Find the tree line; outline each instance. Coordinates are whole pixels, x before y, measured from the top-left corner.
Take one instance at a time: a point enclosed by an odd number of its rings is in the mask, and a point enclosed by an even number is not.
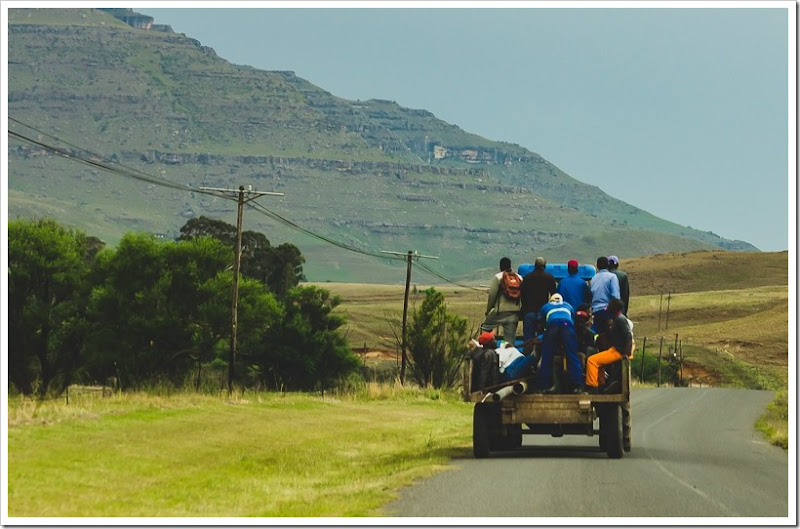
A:
[[[123,390],[165,383],[179,387],[219,384],[226,369],[230,338],[235,227],[221,221],[202,217],[186,222],[175,241],[159,240],[148,234],[126,233],[114,249],[106,248],[102,241],[49,219],[9,221],[8,229],[8,357],[10,390],[27,395],[59,394],[72,383],[113,383]],[[246,230],[242,235],[241,277],[239,286],[236,379],[237,385],[266,389],[295,390],[323,389],[358,369],[359,360],[349,348],[340,328],[346,320],[332,312],[342,301],[322,288],[300,285],[305,260],[296,246],[287,243],[273,247],[263,234]]]

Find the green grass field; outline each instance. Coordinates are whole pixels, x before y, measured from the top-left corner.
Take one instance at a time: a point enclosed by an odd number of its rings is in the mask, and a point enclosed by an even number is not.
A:
[[[136,394],[109,398],[89,397],[66,406],[62,402],[39,405],[12,399],[9,421],[8,515],[14,517],[296,517],[381,516],[380,507],[393,499],[400,488],[443,468],[450,459],[470,456],[471,407],[454,397],[444,398],[437,392],[377,389],[377,394],[333,398],[308,395],[248,394],[234,398],[181,394],[165,397]]]

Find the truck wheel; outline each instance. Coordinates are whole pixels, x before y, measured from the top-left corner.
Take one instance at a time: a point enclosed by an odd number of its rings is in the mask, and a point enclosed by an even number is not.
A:
[[[602,428],[606,437],[606,451],[609,458],[617,459],[622,457],[623,453],[623,431],[622,410],[620,405],[612,404],[605,412]]]
[[[631,448],[631,438],[632,426],[631,415],[630,402],[626,402],[621,405],[622,412],[623,428],[623,448],[625,452],[630,452]]]
[[[485,403],[476,403],[473,415],[473,453],[475,458],[485,458],[489,456],[490,450],[490,434],[491,412],[493,411],[490,406]]]

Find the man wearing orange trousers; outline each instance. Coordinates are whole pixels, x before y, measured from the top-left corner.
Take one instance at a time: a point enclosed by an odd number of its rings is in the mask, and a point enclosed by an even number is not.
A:
[[[610,333],[610,341],[612,346],[608,349],[588,357],[586,363],[586,388],[590,393],[597,392],[599,386],[603,384],[604,371],[600,368],[621,360],[624,356],[630,358],[633,352],[633,343],[632,326],[627,318],[622,314],[623,302],[617,298],[612,298],[608,305],[608,311],[613,317]]]

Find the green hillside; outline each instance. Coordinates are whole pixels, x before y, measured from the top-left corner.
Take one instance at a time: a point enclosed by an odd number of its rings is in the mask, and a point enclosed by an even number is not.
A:
[[[441,258],[426,264],[451,279],[471,274],[478,268],[495,267],[499,255],[511,255],[517,263],[541,254],[554,261],[577,257],[585,261],[612,252],[630,257],[705,249],[756,250],[752,245],[664,221],[574,179],[538,155],[514,144],[491,141],[439,120],[428,111],[403,108],[389,100],[350,101],[338,98],[290,72],[264,71],[227,62],[202,43],[162,27],[138,29],[125,24],[108,13],[90,9],[9,9],[8,81],[9,131],[45,144],[67,149],[74,157],[90,157],[84,150],[123,167],[180,184],[176,189],[144,182],[50,154],[43,146],[13,138],[9,141],[9,217],[51,216],[114,244],[126,231],[147,231],[173,238],[188,218],[204,215],[235,223],[235,203],[193,191],[200,187],[236,188],[240,185],[286,193],[283,197],[263,197],[257,203],[314,233],[365,253],[414,250]],[[347,251],[290,228],[255,209],[246,210],[245,228],[264,232],[274,245],[289,240],[307,256],[306,273],[313,280],[388,282],[405,264]]]

